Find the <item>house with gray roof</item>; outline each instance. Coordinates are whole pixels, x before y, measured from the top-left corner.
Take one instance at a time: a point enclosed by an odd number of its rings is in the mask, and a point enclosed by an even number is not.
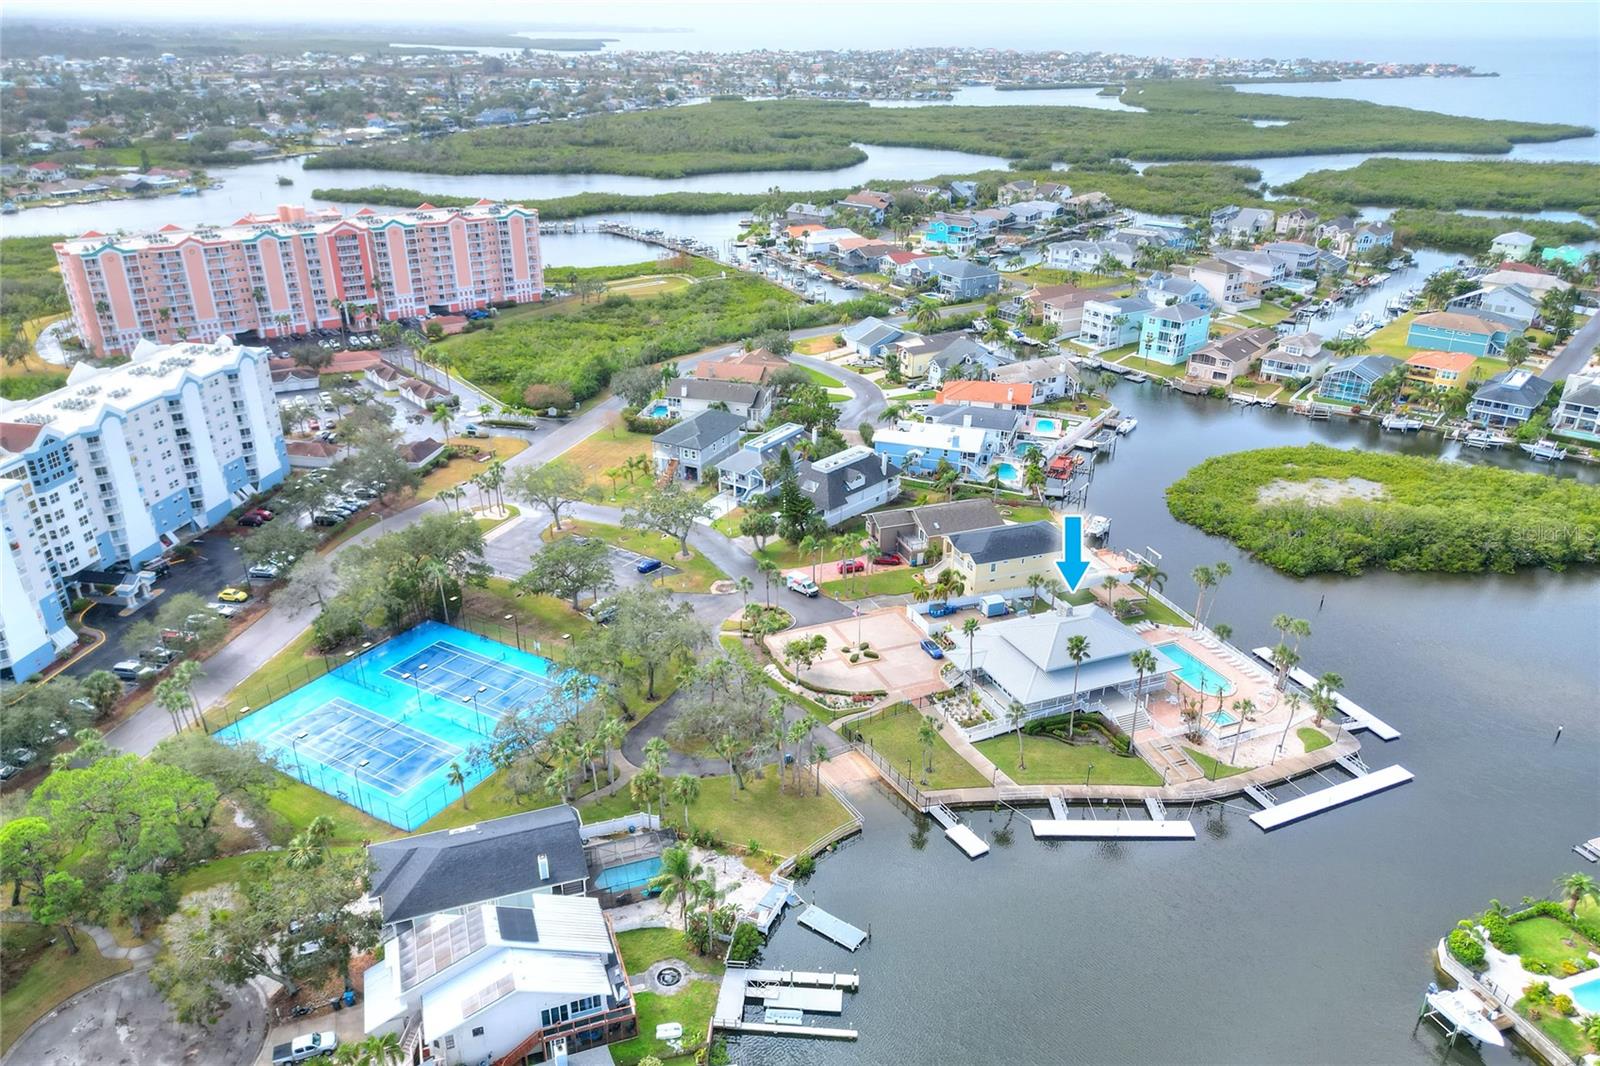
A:
[[[1033,385],[1032,401],[1035,405],[1077,395],[1081,385],[1077,369],[1063,356],[1049,356],[997,366],[991,373],[991,379],[999,382],[1019,384],[1026,383]]]
[[[1491,244],[1490,255],[1502,260],[1524,260],[1530,255],[1536,242],[1533,236],[1521,231],[1509,231],[1495,237]]]
[[[1372,388],[1380,379],[1402,365],[1400,360],[1384,355],[1362,354],[1347,357],[1330,366],[1319,383],[1316,394],[1321,398],[1349,404],[1365,404],[1370,396]]]
[[[1095,348],[1114,348],[1133,343],[1139,340],[1145,318],[1156,306],[1142,297],[1119,298],[1089,300],[1084,303],[1080,336],[1081,341]]]
[[[1273,210],[1254,208],[1231,208],[1223,212],[1224,216],[1215,227],[1218,236],[1224,239],[1233,240],[1253,241],[1262,234],[1274,230],[1276,215]]]
[[[1492,376],[1477,389],[1467,407],[1466,415],[1469,420],[1489,428],[1501,428],[1518,426],[1527,421],[1544,401],[1554,387],[1554,383],[1520,367]]]
[[[805,435],[804,427],[795,423],[786,423],[743,443],[733,454],[716,464],[719,490],[730,495],[735,501],[742,504],[748,499],[764,497],[776,491],[778,484],[768,478],[768,466],[779,461],[784,450],[793,448]]]
[[[1592,439],[1600,438],[1600,371],[1590,373],[1572,375],[1566,381],[1561,399],[1550,422],[1552,432],[1586,435]]]
[[[999,273],[993,268],[966,260],[943,256],[935,256],[916,262],[915,269],[924,276],[935,276],[938,280],[938,291],[945,296],[958,300],[979,299],[999,290]]]
[[[1532,325],[1539,316],[1541,300],[1523,285],[1512,284],[1496,287],[1481,287],[1452,298],[1446,305],[1446,311],[1466,313],[1489,318],[1520,331]]]
[[[947,534],[945,540],[944,564],[960,575],[964,596],[1000,593],[1020,594],[1030,591],[1029,579],[1034,574],[1047,578],[1057,573],[1055,565],[1062,557],[1062,530],[1055,520],[1042,520],[1026,523],[1004,524]]]
[[[905,335],[905,331],[897,326],[874,317],[867,317],[840,330],[846,347],[857,354],[873,360],[879,359],[890,348],[894,341]]]
[[[896,508],[873,512],[866,516],[867,535],[874,540],[879,551],[899,553],[918,566],[922,563],[930,546],[938,545],[946,535],[1001,525],[1004,521],[994,503],[990,499],[977,498],[906,508]]]
[[[858,445],[815,461],[802,461],[796,465],[796,482],[799,489],[814,505],[828,527],[832,528],[857,515],[892,502],[900,493],[900,469],[885,455],[876,454],[870,447]]]
[[[719,407],[740,416],[744,424],[755,427],[765,422],[772,413],[773,391],[761,385],[742,381],[702,378],[678,378],[670,382],[665,389],[665,399],[672,417],[684,418]]]
[[[1281,338],[1276,348],[1263,355],[1259,376],[1267,380],[1297,380],[1314,378],[1324,371],[1331,359],[1323,346],[1324,340],[1318,333],[1293,333]]]
[[[729,411],[705,410],[677,422],[652,438],[652,454],[656,475],[698,483],[715,474],[718,463],[738,450],[745,422],[744,416]]]

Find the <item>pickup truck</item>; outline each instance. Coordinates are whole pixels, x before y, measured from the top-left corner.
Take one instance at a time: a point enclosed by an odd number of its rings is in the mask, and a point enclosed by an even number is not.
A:
[[[337,1037],[333,1031],[324,1032],[301,1034],[286,1042],[275,1045],[273,1049],[272,1062],[273,1066],[285,1066],[306,1061],[319,1056],[332,1055],[338,1046]]]

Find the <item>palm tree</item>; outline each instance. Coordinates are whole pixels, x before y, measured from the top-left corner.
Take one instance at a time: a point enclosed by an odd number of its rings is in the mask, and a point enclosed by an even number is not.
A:
[[[648,887],[657,891],[663,904],[669,906],[675,901],[680,902],[680,923],[686,927],[687,909],[694,884],[704,877],[704,867],[694,862],[688,847],[676,846],[667,849],[662,853],[660,872],[648,883]]]
[[[950,597],[961,595],[964,590],[964,582],[951,566],[946,566],[939,574],[934,584],[934,591],[940,598],[942,602],[948,604]]]
[[[941,725],[929,716],[922,716],[916,734],[922,751],[923,759],[921,784],[928,785],[928,774],[933,770],[933,753],[938,739],[938,735]]]
[[[1217,580],[1212,567],[1201,565],[1196,567],[1191,571],[1191,576],[1198,590],[1194,619],[1195,627],[1199,628],[1202,624],[1202,609],[1207,591],[1216,586]]]
[[[1146,647],[1131,653],[1129,661],[1136,671],[1136,707],[1133,725],[1136,730],[1138,724],[1137,713],[1141,705],[1147,707],[1148,703],[1147,695],[1144,691],[1142,681],[1147,674],[1153,674],[1157,667],[1153,652]],[[1130,740],[1134,730],[1130,728]]]
[[[1337,705],[1333,694],[1343,683],[1342,677],[1336,673],[1326,672],[1314,684],[1310,697],[1314,714],[1314,723],[1320,727],[1325,717],[1330,715]]]
[[[1027,583],[1030,589],[1030,611],[1036,610],[1041,587],[1045,584],[1046,578],[1037,571],[1029,575]]]
[[[1080,634],[1075,634],[1068,637],[1065,647],[1068,656],[1074,663],[1073,686],[1073,701],[1069,716],[1068,741],[1074,737],[1075,715],[1078,703],[1079,681],[1079,674],[1082,662],[1088,658],[1090,646],[1087,636]]]
[[[1028,712],[1026,706],[1020,702],[1013,700],[1008,709],[1008,720],[1016,733],[1019,750],[1018,770],[1026,770],[1022,726],[1027,718]]]
[[[614,769],[610,754],[611,749],[620,749],[626,730],[621,721],[613,715],[605,718],[596,729],[596,740],[600,743],[607,774],[607,785],[614,782]]]
[[[442,425],[447,441],[449,436],[451,424],[453,420],[453,413],[449,406],[443,403],[438,403],[431,409],[430,420],[436,425]]]
[[[1162,571],[1152,562],[1147,560],[1139,562],[1133,571],[1132,578],[1133,583],[1143,585],[1146,596],[1150,596],[1153,589],[1158,591],[1162,589],[1168,577],[1166,573]]]
[[[1556,880],[1567,902],[1569,916],[1575,917],[1577,907],[1586,898],[1600,903],[1600,885],[1592,876],[1581,873],[1571,873]]]
[[[1213,586],[1219,587],[1222,580],[1230,576],[1232,572],[1231,566],[1226,561],[1219,561],[1210,567],[1213,580]],[[1217,598],[1213,597],[1212,603],[1207,606],[1207,619],[1214,607]]]
[[[684,823],[686,831],[692,832],[689,809],[698,800],[700,793],[699,780],[692,774],[685,773],[679,775],[674,779],[670,788],[670,792],[674,801],[682,805],[684,814]]]
[[[730,732],[717,737],[712,746],[713,753],[729,764],[732,792],[734,796],[744,787],[741,773],[738,764],[738,760],[745,747],[744,743],[734,734]]]
[[[466,777],[458,762],[453,761],[449,766],[446,776],[447,783],[452,786],[457,787],[461,790],[463,806],[464,811],[470,809],[467,800]]]
[[[659,773],[663,770],[670,753],[670,750],[666,740],[658,736],[650,739],[644,747],[645,766]]]
[[[815,720],[808,715],[803,715],[788,725],[787,738],[789,744],[793,746],[795,752],[794,769],[795,786],[797,794],[803,794],[802,771],[807,756],[804,743],[815,725]],[[780,765],[780,778],[782,770]]]
[[[808,533],[799,543],[798,549],[802,556],[812,555],[811,570],[811,580],[815,584],[817,576],[817,567],[820,561],[820,555],[827,542],[825,538]]]
[[[399,1035],[393,1032],[379,1034],[374,1034],[361,1041],[358,1046],[364,1047],[371,1066],[392,1066],[403,1059]]]
[[[968,670],[968,682],[972,682],[973,673],[972,669],[973,655],[973,644],[975,635],[981,626],[975,617],[969,617],[962,622],[962,632],[967,638],[969,647]]]
[[[919,329],[925,331],[935,330],[943,321],[936,305],[926,301],[920,301],[918,306],[913,312],[911,318],[913,324]]]
[[[1252,700],[1245,697],[1234,701],[1232,707],[1238,720],[1236,724],[1235,740],[1230,757],[1230,763],[1236,764],[1236,757],[1240,741],[1245,730],[1245,720],[1255,712],[1255,706]]]
[[[771,584],[774,576],[780,572],[780,568],[775,560],[768,558],[762,558],[757,561],[756,568],[763,578],[764,586],[764,596],[767,607],[771,608]]]
[[[753,581],[746,575],[739,575],[735,582],[735,588],[741,594],[742,602],[742,606],[748,607],[749,592],[753,590]]]

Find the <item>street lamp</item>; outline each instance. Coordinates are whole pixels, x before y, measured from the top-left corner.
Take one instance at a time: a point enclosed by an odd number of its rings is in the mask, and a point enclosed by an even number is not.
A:
[[[1085,783],[1086,789],[1089,785],[1094,767],[1094,762],[1089,762],[1087,765],[1085,777]]]
[[[504,620],[513,622],[516,634],[516,643],[520,651],[522,647],[520,632],[520,618],[514,613],[508,613],[504,616]]]
[[[236,742],[242,741],[242,735],[239,728],[239,723],[242,718],[252,712],[250,706],[243,706],[236,712],[234,721],[235,737]]]
[[[474,714],[478,722],[479,733],[484,733],[483,723],[481,715],[481,711],[478,704],[478,696],[487,691],[487,687],[480,685],[475,692],[462,696],[462,703],[470,702],[473,708]]]
[[[290,739],[292,753],[294,757],[296,766],[297,772],[303,782],[304,776],[303,765],[298,756],[297,745],[298,741],[309,736],[309,733],[303,731]]]
[[[359,774],[360,768],[368,765],[369,760],[363,757],[353,769],[353,776],[357,800],[357,806],[364,810],[363,799],[360,788],[359,781]]]

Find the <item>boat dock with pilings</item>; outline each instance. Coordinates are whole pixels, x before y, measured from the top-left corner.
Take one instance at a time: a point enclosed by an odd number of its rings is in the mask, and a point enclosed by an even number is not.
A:
[[[730,961],[722,979],[710,1029],[733,1033],[853,1040],[859,1035],[855,1029],[817,1026],[789,1021],[745,1021],[744,1014],[747,1000],[759,1002],[765,1010],[764,1017],[792,1019],[796,1014],[813,1013],[842,1014],[844,992],[859,990],[861,978],[855,973],[815,972],[750,968],[742,964]]]
[[[1349,718],[1348,729],[1352,732],[1367,730],[1386,742],[1396,740],[1402,733],[1339,692],[1333,692],[1335,706]],[[1303,669],[1295,667],[1288,671],[1288,677],[1309,693],[1317,684],[1317,679]],[[1276,668],[1272,658],[1272,649],[1263,646],[1252,649],[1252,654],[1270,667]]]

